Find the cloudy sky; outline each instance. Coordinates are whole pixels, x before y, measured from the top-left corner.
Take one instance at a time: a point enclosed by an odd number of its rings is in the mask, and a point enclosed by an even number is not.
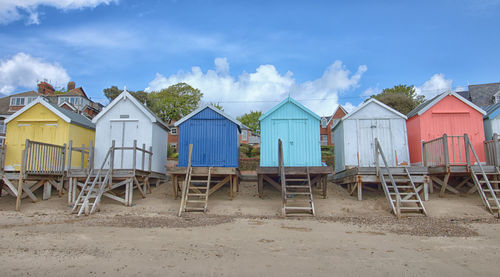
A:
[[[37,81],[47,80],[61,88],[72,79],[95,100],[105,102],[102,90],[113,85],[134,90],[158,90],[179,82],[186,82],[204,92],[203,102],[218,102],[234,117],[250,110],[267,110],[289,95],[321,115],[330,114],[338,103],[350,109],[360,104],[367,96],[398,84],[415,85],[420,93],[429,97],[447,89],[460,89],[468,85],[500,81],[500,0],[398,1],[213,1],[205,0],[149,1],[115,0],[26,0],[20,1],[0,0],[0,92],[5,95],[35,89]]]

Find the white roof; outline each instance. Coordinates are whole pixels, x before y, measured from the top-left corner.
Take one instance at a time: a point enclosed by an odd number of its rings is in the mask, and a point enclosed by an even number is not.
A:
[[[141,111],[152,121],[150,122],[156,122],[163,127],[169,130],[170,130],[170,128],[150,110],[139,102],[139,101],[124,88],[124,91],[117,97],[108,105],[96,116],[92,119],[92,122],[95,123],[106,113],[110,110],[118,103],[122,100],[126,99],[129,100]]]
[[[41,104],[66,122],[71,123],[71,119],[53,106],[49,103],[45,99],[41,97],[37,97],[34,101],[30,102],[30,103],[14,113],[5,120],[5,124],[11,121],[17,117],[30,108],[39,103]]]
[[[240,122],[217,108],[216,108],[211,105],[208,104],[201,107],[200,107],[181,119],[175,123],[175,125],[176,127],[186,121],[193,116],[197,114],[206,108],[208,108],[212,110],[217,113],[226,118],[237,125],[241,131],[242,126],[241,122]]]
[[[381,102],[374,98],[371,98],[356,109],[352,112],[343,117],[342,120],[346,120],[347,119],[361,110],[366,106],[371,103],[374,103],[380,106],[397,115],[401,117],[406,120],[407,118],[406,116],[394,109]]]

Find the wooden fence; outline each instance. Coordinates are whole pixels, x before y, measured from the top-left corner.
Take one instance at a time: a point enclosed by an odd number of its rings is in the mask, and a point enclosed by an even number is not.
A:
[[[27,139],[25,145],[25,149],[23,153],[23,166],[22,170],[24,175],[42,175],[63,176],[65,171],[65,167],[66,143],[63,146],[39,142],[33,141]]]
[[[466,144],[467,134],[465,134],[462,136],[449,136],[445,134],[443,136],[426,142],[422,142],[423,160],[425,166],[439,166],[462,165],[468,165],[470,158],[470,154]]]
[[[93,167],[94,161],[94,149],[92,139],[87,147],[83,144],[79,147],[74,147],[72,141],[69,142],[68,151],[68,157],[67,170],[69,171],[73,169],[85,170],[88,174]],[[72,168],[72,164],[73,158],[79,158],[80,162],[78,168]],[[75,156],[73,152],[77,152]],[[84,164],[87,163],[87,166]]]
[[[152,156],[153,154],[151,145],[147,151],[146,146],[144,143],[141,148],[137,146],[137,140],[134,140],[132,147],[115,147],[115,142],[113,139],[111,149],[110,165],[110,169],[113,170],[115,153],[117,151],[122,151],[122,159],[124,156],[124,151],[132,151],[132,168],[134,171],[139,170],[151,172],[152,160]],[[138,154],[141,159],[140,166],[137,164],[137,160]],[[145,163],[147,158],[148,162],[147,169]]]
[[[3,172],[4,171],[5,159],[6,145],[1,145],[0,148],[0,172]]]

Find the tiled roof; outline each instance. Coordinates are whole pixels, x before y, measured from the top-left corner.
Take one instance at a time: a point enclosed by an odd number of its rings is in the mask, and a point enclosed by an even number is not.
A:
[[[500,83],[491,83],[489,84],[469,85],[469,89],[470,99],[473,103],[482,108],[484,108],[494,104],[494,95],[500,91]]]

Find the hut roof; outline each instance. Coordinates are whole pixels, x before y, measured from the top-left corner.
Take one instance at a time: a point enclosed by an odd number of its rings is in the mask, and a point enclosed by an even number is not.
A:
[[[35,105],[39,103],[51,111],[65,121],[82,127],[90,129],[95,130],[95,125],[86,117],[82,115],[66,109],[52,104],[47,101],[41,97],[38,98],[22,108],[8,118],[5,123],[7,123],[11,121]]]
[[[483,119],[492,119],[499,115],[500,113],[500,102],[498,103],[496,103],[485,108],[486,115],[484,115]]]
[[[455,92],[451,91],[449,91],[438,95],[430,99],[419,105],[409,113],[408,114],[408,118],[414,117],[414,116],[422,114],[428,110],[433,106],[439,102],[444,98],[449,95],[454,96],[461,101],[473,108],[479,112],[484,115],[486,114],[484,110],[479,107],[463,97]]]
[[[239,130],[241,131],[242,127],[242,123],[215,107],[211,105],[208,104],[201,107],[200,107],[184,117],[175,123],[175,126],[178,126],[192,117],[207,108],[211,109],[212,110],[222,116],[226,118],[230,121],[237,125]]]
[[[381,102],[374,98],[372,98],[370,99],[357,108],[352,112],[346,115],[341,119],[344,120],[345,120],[352,116],[361,110],[366,106],[370,104],[370,103],[374,103],[387,110],[406,120],[407,118],[405,115],[392,108],[385,104]]]
[[[270,115],[283,106],[288,103],[292,103],[318,120],[321,120],[321,117],[316,114],[292,98],[290,97],[288,97],[280,103],[264,114],[259,118],[259,122],[263,120]]]
[[[144,113],[151,121],[151,122],[155,122],[157,123],[163,128],[167,130],[171,130],[170,129],[157,115],[144,105],[138,101],[135,97],[128,92],[125,87],[123,92],[117,97],[107,106],[95,117],[93,118],[92,122],[95,123],[106,113],[110,110],[116,105],[123,99],[128,99]]]

